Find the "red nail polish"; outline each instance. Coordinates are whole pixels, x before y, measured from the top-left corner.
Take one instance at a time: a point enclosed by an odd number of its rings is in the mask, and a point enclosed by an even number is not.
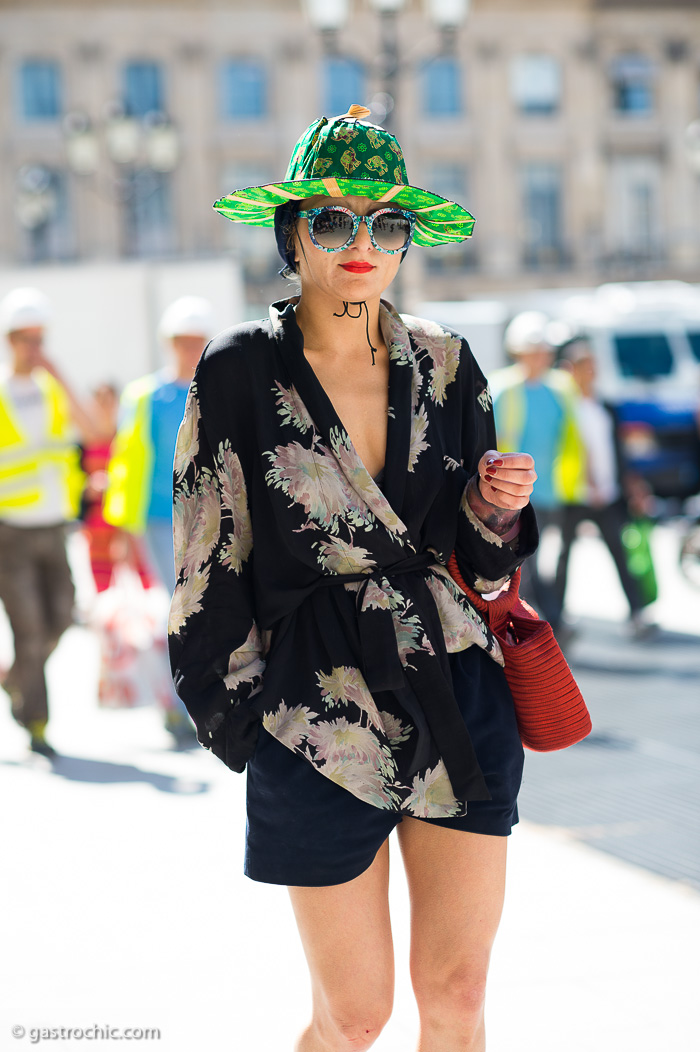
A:
[[[490,475],[486,474],[484,478],[487,483],[491,483],[492,482],[494,477]]]
[[[496,467],[503,466],[503,461],[499,459],[491,459],[487,461],[487,466],[492,467]]]

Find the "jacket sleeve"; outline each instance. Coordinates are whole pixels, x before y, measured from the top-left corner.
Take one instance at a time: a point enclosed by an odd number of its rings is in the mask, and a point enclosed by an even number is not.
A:
[[[468,480],[461,495],[455,551],[460,569],[467,583],[478,591],[489,592],[499,587],[537,548],[538,534],[534,512],[530,504],[520,511],[517,534],[511,539],[512,514],[508,514],[506,523],[502,510],[487,504],[475,489],[478,483],[477,469],[480,458],[487,449],[498,449],[491,394],[487,383],[465,341],[462,346],[460,365],[462,385],[462,458]]]
[[[200,743],[211,750],[234,771],[242,771],[255,748],[260,720],[250,701],[260,691],[265,664],[262,655],[261,637],[254,614],[252,579],[253,540],[246,479],[238,452],[227,435],[209,417],[203,384],[198,391],[201,365],[189,392],[184,418],[179,430],[174,461],[173,522],[177,582],[170,609],[168,632],[171,664],[175,687],[195,723]]]

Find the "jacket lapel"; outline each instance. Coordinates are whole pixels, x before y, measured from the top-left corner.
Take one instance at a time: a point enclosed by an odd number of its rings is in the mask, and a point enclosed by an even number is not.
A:
[[[388,501],[398,514],[402,515],[408,469],[411,432],[411,397],[414,360],[414,355],[408,332],[400,317],[390,304],[383,301],[380,307],[380,325],[389,352],[390,366],[389,391],[389,414],[383,490]]]

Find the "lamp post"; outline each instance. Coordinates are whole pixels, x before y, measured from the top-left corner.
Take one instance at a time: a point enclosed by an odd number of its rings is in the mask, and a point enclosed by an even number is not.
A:
[[[398,16],[404,5],[404,0],[370,0],[373,8],[379,13],[381,32],[381,56],[380,61],[382,90],[372,100],[372,108],[379,122],[390,127],[394,123],[393,116],[399,89],[400,60],[398,42]]]
[[[401,79],[403,71],[431,56],[420,54],[424,50],[422,37],[404,58],[399,52],[399,18],[405,7],[405,0],[369,0],[369,4],[380,19],[380,53],[377,68],[380,89],[367,103],[372,113],[371,119],[387,128],[400,138],[401,112],[399,102],[401,95]],[[303,0],[306,14],[314,27],[322,33],[326,50],[337,50],[339,35],[349,16],[351,7],[349,0]],[[441,37],[438,54],[444,54],[454,50],[455,34],[468,15],[471,0],[424,0],[424,8]],[[403,298],[404,284],[409,284],[414,276],[413,266],[419,267],[416,257],[414,263],[407,262],[403,265],[394,283],[394,296],[399,306]],[[349,99],[347,103],[364,102],[360,99]]]
[[[116,196],[121,208],[124,234],[122,245],[123,254],[128,255],[133,247],[132,223],[127,220],[126,210],[130,204],[141,202],[157,191],[163,178],[176,169],[180,154],[180,136],[175,126],[164,113],[153,111],[138,119],[127,114],[120,105],[109,105],[101,122],[95,124],[86,113],[79,111],[70,112],[63,121],[64,148],[69,168],[78,177],[95,179],[100,173],[104,153],[114,166],[106,185],[110,196]],[[96,189],[100,189],[106,184],[97,182]]]
[[[399,82],[401,73],[405,65],[400,56],[398,40],[398,25],[399,17],[405,6],[405,0],[369,0],[370,7],[378,14],[380,21],[381,52],[378,65],[381,89],[371,100],[370,107],[377,122],[386,125],[397,108],[397,100],[400,90]],[[351,10],[350,0],[302,0],[305,13],[312,25],[323,34],[326,49],[336,50],[338,35],[347,21]],[[469,12],[470,0],[424,0],[426,10],[432,22],[443,35],[442,51],[449,50],[453,44],[455,32],[465,20]]]

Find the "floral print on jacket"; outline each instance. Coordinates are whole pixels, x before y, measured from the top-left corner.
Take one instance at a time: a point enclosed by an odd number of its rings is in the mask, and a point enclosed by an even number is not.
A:
[[[399,315],[384,302],[379,317],[390,358],[389,411],[386,463],[381,487],[369,474],[307,360],[291,300],[272,306],[269,320],[230,329],[212,341],[198,366],[178,439],[174,471],[174,539],[178,580],[171,606],[169,634],[174,682],[198,729],[199,741],[235,770],[244,770],[262,727],[325,776],[373,806],[428,818],[463,815],[469,801],[489,796],[453,693],[447,654],[477,645],[502,664],[500,646],[444,566],[454,547],[469,582],[491,588],[509,576],[537,544],[532,510],[524,510],[518,539],[506,544],[472,512],[466,489],[484,450],[497,447],[488,387],[463,338],[434,323]]]

